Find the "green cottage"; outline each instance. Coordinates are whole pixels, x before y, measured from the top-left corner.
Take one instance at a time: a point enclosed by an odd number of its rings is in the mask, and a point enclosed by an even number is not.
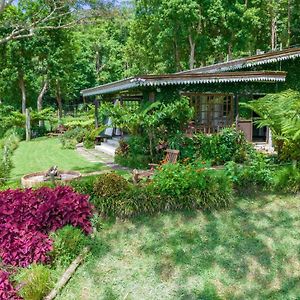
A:
[[[87,89],[81,91],[83,98],[89,97],[98,98],[102,101],[118,101],[121,105],[131,101],[154,101],[158,100],[171,101],[181,95],[189,97],[190,103],[195,112],[193,123],[191,127],[193,131],[201,131],[208,134],[217,132],[225,127],[229,127],[235,124],[244,132],[249,141],[271,142],[271,134],[267,128],[256,128],[253,122],[255,115],[239,111],[239,102],[257,99],[268,93],[279,92],[290,88],[300,90],[300,48],[290,48],[285,50],[260,53],[256,55],[171,74],[153,75],[141,75]]]

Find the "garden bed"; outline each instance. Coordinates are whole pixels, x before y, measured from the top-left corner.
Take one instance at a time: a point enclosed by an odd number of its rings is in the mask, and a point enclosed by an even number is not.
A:
[[[92,232],[91,218],[92,214],[92,206],[88,201],[89,196],[77,194],[69,187],[60,186],[53,189],[45,187],[35,190],[8,190],[0,193],[0,252],[1,262],[0,291],[1,299],[19,299],[18,294],[25,299],[40,299],[45,296],[52,282],[56,268],[63,267],[73,259],[88,241],[87,235]],[[11,278],[14,288],[8,280],[8,273]],[[40,285],[38,281],[43,281],[44,285]],[[16,286],[15,281],[21,285]]]

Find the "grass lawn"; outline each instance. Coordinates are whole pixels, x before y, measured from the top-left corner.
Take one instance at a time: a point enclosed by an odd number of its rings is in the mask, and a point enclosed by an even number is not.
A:
[[[97,245],[90,256],[73,277],[57,300],[92,299],[204,299],[299,299],[300,291],[300,197],[268,195],[250,199],[239,199],[234,207],[229,210],[210,213],[197,212],[193,213],[172,213],[149,217],[142,217],[127,221],[119,221],[111,223],[104,223],[102,230],[98,233],[96,241]]]
[[[99,163],[93,163],[89,162],[78,154],[75,150],[67,149],[62,149],[60,144],[58,138],[40,138],[27,142],[21,142],[18,148],[13,155],[13,161],[14,167],[11,176],[13,178],[20,177],[26,174],[39,171],[44,171],[48,169],[52,166],[56,165],[63,170],[76,170],[85,173],[102,170],[104,166]]]

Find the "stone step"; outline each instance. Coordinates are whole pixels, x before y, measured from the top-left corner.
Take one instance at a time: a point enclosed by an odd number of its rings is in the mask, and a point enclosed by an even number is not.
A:
[[[116,147],[107,143],[108,142],[102,142],[101,145],[99,145],[95,146],[95,150],[102,152],[109,155],[113,157],[115,156]]]
[[[119,140],[117,139],[112,138],[114,139],[108,139],[104,142],[101,144],[105,143],[112,146],[116,148],[119,146]]]

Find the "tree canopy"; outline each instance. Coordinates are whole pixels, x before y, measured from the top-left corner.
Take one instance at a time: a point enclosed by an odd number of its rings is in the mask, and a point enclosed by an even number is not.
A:
[[[61,110],[64,105],[78,101],[81,89],[143,73],[165,73],[178,71],[255,53],[257,49],[264,51],[299,44],[300,40],[299,22],[300,18],[300,4],[298,0],[162,0],[145,0],[127,1],[125,6],[122,1],[92,0],[77,1],[73,0],[21,0],[17,1],[0,0],[0,100],[23,111],[27,106],[41,110],[45,105],[58,106]]]

